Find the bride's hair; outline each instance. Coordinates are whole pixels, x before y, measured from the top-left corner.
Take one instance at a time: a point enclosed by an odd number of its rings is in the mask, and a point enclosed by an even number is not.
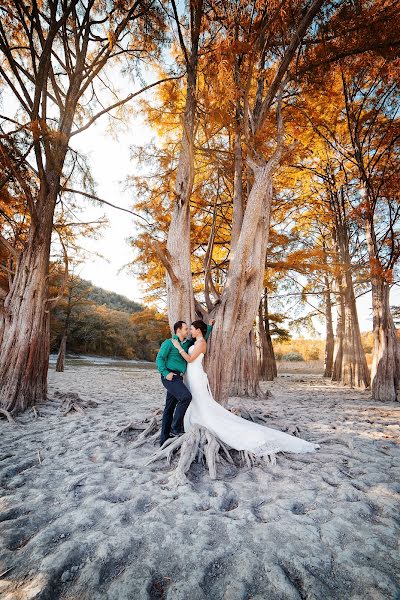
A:
[[[201,320],[197,320],[192,322],[192,326],[196,329],[200,329],[201,333],[202,331],[203,336],[205,336],[207,332],[207,326],[205,322]]]

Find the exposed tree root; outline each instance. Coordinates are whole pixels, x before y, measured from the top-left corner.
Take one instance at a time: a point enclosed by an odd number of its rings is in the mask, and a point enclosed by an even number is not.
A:
[[[0,409],[0,417],[2,417],[6,418],[8,422],[12,424],[16,424],[16,422],[12,416],[8,411],[4,409]]]
[[[274,465],[277,461],[274,453],[268,456],[259,457],[248,451],[238,451],[230,448],[211,432],[203,427],[195,425],[190,431],[179,437],[170,438],[158,449],[154,453],[144,465],[147,466],[161,460],[166,460],[169,466],[174,461],[175,467],[170,476],[170,484],[177,486],[188,483],[187,475],[193,463],[201,463],[207,469],[212,480],[217,479],[218,475],[217,471],[218,465],[230,468],[251,468],[255,465]],[[116,431],[116,436],[123,437],[129,441],[131,448],[136,448],[146,443],[155,444],[160,439],[161,409],[154,412],[151,416],[140,422],[131,422]],[[252,412],[243,407],[232,411],[254,422],[267,423],[267,417],[259,408]]]
[[[206,467],[212,480],[217,479],[217,465],[221,463],[229,464],[236,467],[241,467],[245,466],[249,468],[256,464],[275,464],[275,455],[260,457],[246,451],[237,451],[227,447],[224,443],[208,430],[195,424],[191,430],[178,438],[171,438],[147,461],[146,466],[164,458],[170,465],[175,454],[179,456],[175,470],[171,474],[170,481],[172,485],[178,486],[188,482],[187,473],[194,462],[203,463]]]
[[[61,410],[64,416],[71,412],[75,411],[82,415],[85,415],[85,410],[91,407],[96,407],[100,404],[98,402],[91,400],[82,400],[77,393],[69,392],[63,394],[57,391],[55,394],[56,397],[61,400]]]

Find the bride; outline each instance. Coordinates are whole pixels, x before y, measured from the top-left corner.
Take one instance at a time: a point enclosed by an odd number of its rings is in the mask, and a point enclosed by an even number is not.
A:
[[[305,453],[315,451],[319,446],[288,434],[246,420],[232,413],[216,402],[213,397],[210,389],[207,375],[203,368],[203,360],[207,347],[204,337],[207,329],[206,324],[200,320],[192,322],[191,329],[191,336],[196,339],[195,344],[189,348],[189,354],[184,351],[178,340],[173,339],[172,342],[184,359],[188,362],[187,375],[187,385],[192,395],[192,400],[185,414],[184,421],[184,428],[187,433],[195,423],[207,429],[223,442],[232,448],[238,450],[247,450],[258,456],[274,454],[280,451],[294,453]]]

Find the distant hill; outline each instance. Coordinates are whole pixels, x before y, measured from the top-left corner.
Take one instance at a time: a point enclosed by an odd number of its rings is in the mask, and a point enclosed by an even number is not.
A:
[[[89,281],[74,277],[66,288],[63,298],[51,313],[51,352],[57,352],[68,323],[66,352],[153,361],[162,342],[170,334],[167,317],[156,310],[142,305],[119,294],[95,286]]]
[[[89,281],[82,279],[81,280],[79,287],[83,292],[86,288],[88,291],[87,298],[99,306],[105,306],[113,310],[117,310],[129,313],[138,312],[146,309],[143,305],[131,300],[124,296],[104,289],[96,286]]]

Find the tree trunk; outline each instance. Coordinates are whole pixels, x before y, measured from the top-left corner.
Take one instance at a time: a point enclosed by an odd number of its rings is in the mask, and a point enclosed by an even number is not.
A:
[[[268,306],[267,291],[265,288],[264,293],[264,302],[261,301],[259,307],[259,316],[258,320],[259,328],[260,352],[260,375],[263,380],[272,381],[277,377],[277,367],[270,331],[268,313]],[[263,309],[263,303],[264,305],[264,312]]]
[[[370,375],[361,339],[354,289],[351,272],[351,264],[347,226],[344,215],[340,214],[335,230],[334,235],[339,257],[342,264],[342,273],[339,278],[338,282],[338,286],[342,304],[341,309],[342,324],[343,330],[341,360],[341,365],[339,369],[336,364],[334,368],[334,377],[341,376],[336,380],[345,385],[365,389],[369,387],[370,383]],[[338,361],[339,353],[335,357],[335,361]]]
[[[64,367],[66,350],[66,346],[67,336],[65,332],[64,334],[61,341],[58,354],[56,366],[56,372],[64,372]]]
[[[229,266],[227,281],[222,295],[213,315],[215,323],[207,354],[207,371],[214,397],[220,403],[225,404],[230,393],[236,356],[253,326],[263,288],[265,261],[269,233],[270,211],[272,196],[272,177],[273,165],[269,163],[255,170],[254,183],[249,195],[241,229],[241,233],[236,249]]]
[[[339,286],[336,281],[336,297],[337,317],[336,334],[334,343],[333,360],[332,381],[337,382],[341,381],[342,370],[343,350],[344,324],[344,307],[343,296],[341,295]]]
[[[62,338],[59,349],[56,366],[56,372],[64,372],[65,357],[66,351],[66,346],[72,309],[72,293],[73,286],[69,284],[68,289],[68,297],[66,313],[64,325],[64,330]]]
[[[386,282],[381,281],[380,285],[373,285],[372,296],[373,294],[373,356],[371,376],[372,382],[372,399],[379,401],[387,401],[392,402],[398,399],[397,394],[399,386],[399,342],[390,309],[389,298],[389,286]]]
[[[351,387],[366,389],[370,383],[370,376],[367,364],[364,350],[362,345],[353,286],[349,272],[347,275],[342,276],[340,284],[340,300],[338,303],[338,313],[337,336],[335,341],[334,358],[334,366],[332,376],[332,380]]]
[[[263,396],[259,383],[260,377],[254,333],[252,329],[240,348],[235,360],[233,373],[232,384],[230,394],[233,396],[239,396],[255,398]]]
[[[383,270],[380,265],[376,249],[376,242],[372,223],[367,219],[365,228],[371,268],[373,325],[373,355],[371,377],[372,399],[379,401],[396,401],[400,378],[400,346],[390,307],[389,297],[390,291],[389,284],[385,279]]]
[[[345,298],[344,332],[343,341],[343,358],[341,382],[342,384],[363,389],[369,388],[370,383],[370,375],[366,360],[365,353],[362,345],[355,299],[352,286]]]
[[[1,316],[0,335],[0,403],[1,407],[15,414],[23,411],[28,407],[46,399],[47,393],[47,374],[50,345],[49,312],[47,304],[48,296],[48,269],[53,217],[55,202],[55,198],[49,198],[40,223],[31,225],[27,246],[19,260],[14,278],[4,304],[4,311]]]
[[[325,296],[325,306],[326,328],[326,334],[325,357],[324,363],[325,367],[324,373],[324,377],[328,377],[331,378],[333,373],[334,338],[333,323],[332,312],[332,308],[331,293],[329,281],[327,277],[325,277],[325,285],[326,289]]]
[[[190,236],[190,199],[192,191],[194,178],[194,130],[196,107],[197,66],[198,62],[198,48],[203,9],[203,0],[190,2],[191,26],[191,44],[190,55],[187,61],[187,75],[186,100],[183,118],[183,134],[177,170],[175,185],[175,203],[168,235],[165,257],[160,256],[166,268],[166,281],[168,314],[171,330],[175,321],[184,320],[188,323],[192,322],[196,317],[192,282]]]

